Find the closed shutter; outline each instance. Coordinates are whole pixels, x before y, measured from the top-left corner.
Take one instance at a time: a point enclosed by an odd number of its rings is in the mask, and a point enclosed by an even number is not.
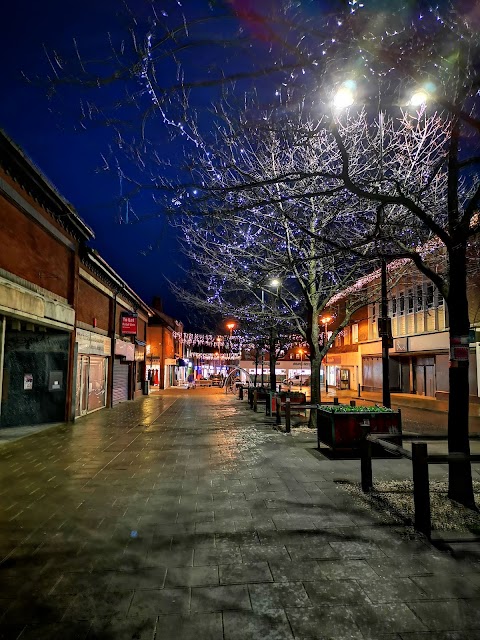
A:
[[[114,361],[113,372],[113,384],[112,405],[114,406],[120,402],[128,399],[129,368],[129,364],[127,363],[123,364],[121,359],[115,357]]]

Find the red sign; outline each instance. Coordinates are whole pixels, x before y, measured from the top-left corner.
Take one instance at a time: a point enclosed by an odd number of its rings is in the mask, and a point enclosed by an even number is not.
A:
[[[122,336],[129,335],[137,336],[137,323],[138,319],[137,314],[129,313],[121,313],[120,321],[121,323],[120,332]]]

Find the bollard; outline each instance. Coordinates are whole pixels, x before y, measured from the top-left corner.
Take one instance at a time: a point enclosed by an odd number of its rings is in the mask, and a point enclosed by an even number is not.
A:
[[[339,400],[338,397],[334,397],[333,403],[334,405],[338,405],[339,404]]]
[[[271,391],[269,391],[268,394],[265,405],[265,412],[266,416],[270,416],[271,414]]]
[[[291,402],[289,397],[286,398],[285,409],[285,416],[286,430],[285,428],[286,433],[290,433],[291,431]]]
[[[239,399],[242,400],[244,399],[244,390],[242,384],[239,388]]]
[[[358,390],[357,394],[360,399],[361,396],[361,386],[362,385],[358,384]]]
[[[258,393],[256,389],[255,389],[253,393],[253,408],[254,412],[257,412],[258,410]]]
[[[429,484],[428,456],[427,443],[412,443],[412,470],[414,490],[415,522],[415,529],[422,533],[430,540],[431,535],[431,516],[430,507]]]
[[[279,425],[281,424],[281,396],[277,396],[276,405],[276,424]]]
[[[352,407],[356,407],[356,401],[354,400],[350,400],[350,406]]]
[[[372,462],[372,449],[371,442],[364,438],[360,443],[361,467],[361,484],[363,492],[368,492],[372,489],[373,485]]]

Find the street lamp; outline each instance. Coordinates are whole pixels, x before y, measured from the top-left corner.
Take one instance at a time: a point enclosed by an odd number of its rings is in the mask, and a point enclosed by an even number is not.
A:
[[[232,334],[234,327],[235,329],[236,324],[234,322],[230,322],[226,324],[227,329],[229,329],[230,334],[230,338],[232,338]]]
[[[381,316],[378,320],[379,333],[382,343],[382,401],[384,406],[390,408],[391,405],[389,366],[389,351],[392,339],[390,319],[388,315],[387,280],[387,263],[384,256],[381,261]],[[354,102],[354,91],[349,87],[354,85],[351,81],[347,81],[336,93],[333,100],[333,105],[337,110],[351,106]],[[425,106],[432,95],[431,90],[420,88],[413,92],[410,98],[407,102],[408,106],[417,107]],[[379,108],[378,116],[379,120],[380,148],[380,174],[383,173],[384,128],[384,112]]]
[[[328,324],[334,319],[330,316],[326,316],[321,319],[321,321],[324,326],[324,344],[326,345],[328,338]],[[328,393],[328,359],[327,355],[328,353],[328,349],[325,353],[325,392]]]
[[[281,280],[277,278],[273,278],[268,282],[267,286],[276,288],[276,294],[278,297],[278,290],[281,284]],[[264,350],[262,347],[261,354],[261,386],[264,387]],[[262,287],[261,292],[262,318],[262,321],[264,317],[265,305],[265,291]],[[270,382],[272,385],[272,372],[270,366]],[[271,326],[269,330],[269,334],[271,337],[272,328]]]

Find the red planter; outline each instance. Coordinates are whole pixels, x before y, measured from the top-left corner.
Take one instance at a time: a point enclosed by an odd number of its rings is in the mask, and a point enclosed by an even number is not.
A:
[[[365,433],[386,433],[398,435],[398,438],[392,438],[388,440],[401,445],[401,412],[370,412],[366,411],[358,412],[349,411],[344,413],[322,409],[317,411],[317,439],[319,448],[321,442],[333,449],[353,449],[358,447]]]

